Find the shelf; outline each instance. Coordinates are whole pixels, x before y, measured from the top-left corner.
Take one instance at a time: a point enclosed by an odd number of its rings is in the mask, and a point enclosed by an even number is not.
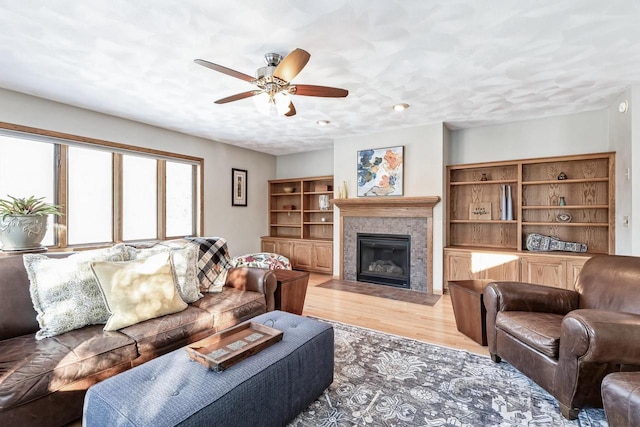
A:
[[[317,222],[304,222],[304,225],[333,225],[333,222],[324,221],[326,222],[324,222],[321,221]]]
[[[271,213],[301,213],[302,211],[298,209],[296,210],[270,210]]]
[[[517,220],[451,220],[450,223],[463,224],[517,224]]]
[[[549,180],[531,181],[523,181],[522,184],[523,186],[530,185],[537,185],[560,184],[586,183],[604,182],[608,182],[610,178],[585,178],[583,179]]]
[[[518,180],[489,180],[487,181],[466,181],[454,182],[450,182],[450,185],[454,186],[463,185],[480,185],[503,184],[517,184]]]
[[[282,192],[284,193],[272,193],[271,196],[299,196],[303,193],[298,192],[286,193]]]
[[[301,228],[301,225],[299,224],[270,224],[270,227],[278,227],[295,228]]]
[[[615,167],[615,153],[595,153],[589,154],[479,163],[447,166],[446,245],[496,250],[501,247],[518,253],[523,250],[527,233],[538,233],[566,241],[585,243],[591,253],[615,253],[615,191],[613,187]],[[510,185],[513,204],[513,220],[502,220],[502,189],[504,185]],[[470,217],[469,210],[472,203],[491,203],[491,215],[488,221]],[[558,221],[556,217],[563,212],[573,218],[568,222]],[[562,171],[569,178],[560,180],[556,179]],[[567,205],[558,205],[559,200],[566,200]],[[484,174],[486,181],[480,181]]]
[[[304,195],[333,195],[334,193],[334,191],[332,190],[330,191],[305,191]]]
[[[305,213],[333,213],[333,210],[304,210]]]
[[[585,227],[608,227],[609,223],[594,223],[562,222],[522,222],[522,226],[554,226]]]
[[[522,210],[550,210],[583,209],[607,209],[610,207],[607,205],[556,205],[538,205],[536,206],[522,206]]]

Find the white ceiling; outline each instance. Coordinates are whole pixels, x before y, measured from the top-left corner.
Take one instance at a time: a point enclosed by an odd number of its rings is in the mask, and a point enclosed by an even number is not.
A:
[[[268,153],[288,154],[332,147],[334,138],[439,122],[461,127],[535,118],[604,108],[629,85],[640,82],[640,0],[363,0],[55,0],[0,0],[0,87]],[[251,98],[219,106],[213,100],[254,88],[251,84],[194,64],[198,57],[251,75],[262,65],[265,52],[285,54],[298,47],[311,52],[311,60],[293,82],[346,88],[350,93],[347,98],[339,99],[292,96],[298,114],[292,118],[263,116],[255,109]],[[397,101],[412,105],[403,114],[390,110]],[[331,120],[330,126],[318,127],[316,120]]]

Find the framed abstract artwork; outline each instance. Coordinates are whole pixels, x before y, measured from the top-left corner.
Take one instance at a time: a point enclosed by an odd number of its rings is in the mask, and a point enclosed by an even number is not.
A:
[[[232,168],[232,206],[247,206],[247,170],[244,170]]]
[[[358,175],[357,188],[357,197],[385,196],[399,196],[403,195],[403,146],[362,150],[358,152],[357,177]]]

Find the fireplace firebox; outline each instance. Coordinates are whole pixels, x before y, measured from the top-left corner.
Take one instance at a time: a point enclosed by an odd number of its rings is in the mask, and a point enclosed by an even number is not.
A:
[[[386,285],[410,289],[410,250],[411,237],[407,235],[379,234],[357,233],[357,281]]]

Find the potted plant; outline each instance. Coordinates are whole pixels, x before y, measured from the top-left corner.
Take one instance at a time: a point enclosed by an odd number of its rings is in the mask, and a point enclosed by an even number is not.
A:
[[[48,203],[43,201],[44,197],[38,198],[31,196],[27,198],[16,198],[9,195],[7,199],[0,199],[0,242],[4,251],[11,251],[37,249],[41,248],[41,243],[47,231],[47,219],[48,215],[61,215],[60,206]]]

